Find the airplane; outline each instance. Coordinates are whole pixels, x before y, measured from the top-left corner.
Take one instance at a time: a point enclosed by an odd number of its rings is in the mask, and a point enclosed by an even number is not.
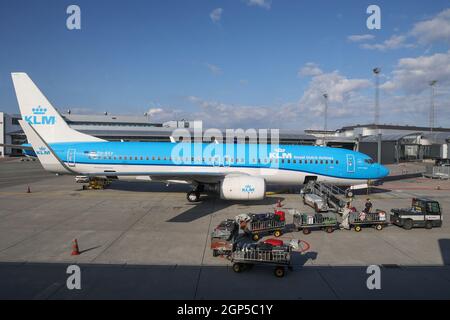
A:
[[[97,179],[152,181],[189,184],[193,187],[187,194],[188,202],[199,202],[201,193],[213,190],[219,193],[221,198],[227,200],[264,200],[267,185],[283,185],[298,186],[313,181],[345,186],[353,186],[384,178],[390,171],[381,164],[376,163],[368,156],[362,153],[350,150],[319,146],[287,145],[268,146],[271,152],[252,152],[253,144],[239,144],[191,142],[110,142],[72,129],[42,93],[26,73],[12,73],[12,78],[22,118],[19,122],[27,138],[44,169],[60,175],[75,175],[78,182],[85,182]],[[238,155],[238,148],[244,149],[243,156]],[[211,156],[204,156],[208,150]]]

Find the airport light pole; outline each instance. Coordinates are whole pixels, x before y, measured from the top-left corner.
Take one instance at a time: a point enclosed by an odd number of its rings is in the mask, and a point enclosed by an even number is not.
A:
[[[328,127],[328,94],[326,93],[323,94],[324,100],[324,131],[327,131]]]
[[[375,76],[375,101],[374,120],[374,124],[377,125],[379,124],[380,116],[379,96],[379,75],[381,71],[381,68],[377,67],[373,69],[373,72]]]
[[[429,84],[431,89],[430,98],[430,111],[429,120],[430,132],[433,132],[433,129],[435,125],[435,105],[434,101],[435,97],[435,85],[437,84],[437,80],[433,80],[429,82]]]

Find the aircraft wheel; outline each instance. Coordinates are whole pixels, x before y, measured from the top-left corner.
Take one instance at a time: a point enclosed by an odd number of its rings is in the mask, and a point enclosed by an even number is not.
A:
[[[198,202],[200,198],[200,193],[197,191],[191,191],[187,193],[187,200],[190,202]]]
[[[377,224],[379,225],[376,225],[375,229],[376,227],[376,230],[380,231],[384,228],[383,227],[381,224]]]
[[[428,229],[432,229],[432,222],[431,221],[427,221],[425,224],[425,228]]]
[[[361,230],[361,226],[357,225],[359,226],[355,226],[354,229],[356,232],[360,232]]]

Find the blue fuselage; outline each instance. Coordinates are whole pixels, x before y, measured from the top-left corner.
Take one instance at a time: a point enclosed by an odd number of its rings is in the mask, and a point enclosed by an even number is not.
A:
[[[49,144],[53,150],[62,161],[72,167],[98,166],[116,168],[123,168],[132,166],[145,167],[166,167],[174,169],[174,167],[195,167],[197,172],[203,168],[207,169],[213,167],[232,169],[237,172],[253,168],[260,169],[273,169],[303,173],[307,175],[315,175],[349,180],[374,180],[384,178],[390,172],[383,166],[373,162],[370,157],[362,153],[344,149],[314,146],[290,145],[279,145],[275,148],[270,145],[248,144],[226,144],[147,142],[95,142],[91,143],[61,143]]]

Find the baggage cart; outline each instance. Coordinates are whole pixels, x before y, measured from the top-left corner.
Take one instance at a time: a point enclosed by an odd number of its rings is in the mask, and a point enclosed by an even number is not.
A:
[[[369,213],[361,212],[353,212],[349,214],[349,224],[350,228],[354,228],[355,232],[360,232],[362,229],[362,227],[373,227],[377,230],[381,231],[384,227],[388,225],[387,215],[385,211],[380,210],[376,210],[376,212]]]
[[[321,229],[328,233],[331,233],[338,228],[338,223],[337,218],[335,213],[327,212],[329,213],[321,213],[311,214],[301,213],[296,210],[290,211],[293,216],[293,223],[295,227],[298,231],[302,231],[304,235],[310,234],[312,229]]]
[[[220,223],[213,231],[211,234],[211,246],[210,246],[213,251],[213,255],[214,257],[222,255],[224,256],[228,256],[231,254],[233,246],[235,239],[238,234],[238,230],[239,226],[234,220],[225,220]]]
[[[277,277],[284,277],[286,272],[286,268],[291,269],[290,263],[291,259],[291,253],[292,247],[288,245],[282,245],[284,246],[274,247],[270,250],[256,249],[251,250],[243,249],[233,251],[231,255],[232,268],[234,272],[239,273],[256,265],[265,265],[274,267],[274,275]]]
[[[271,219],[258,221],[256,220],[250,220],[246,225],[245,230],[251,235],[253,240],[256,241],[260,239],[261,235],[266,234],[272,234],[276,237],[280,237],[285,229],[286,225],[286,221],[280,221],[275,218]]]

